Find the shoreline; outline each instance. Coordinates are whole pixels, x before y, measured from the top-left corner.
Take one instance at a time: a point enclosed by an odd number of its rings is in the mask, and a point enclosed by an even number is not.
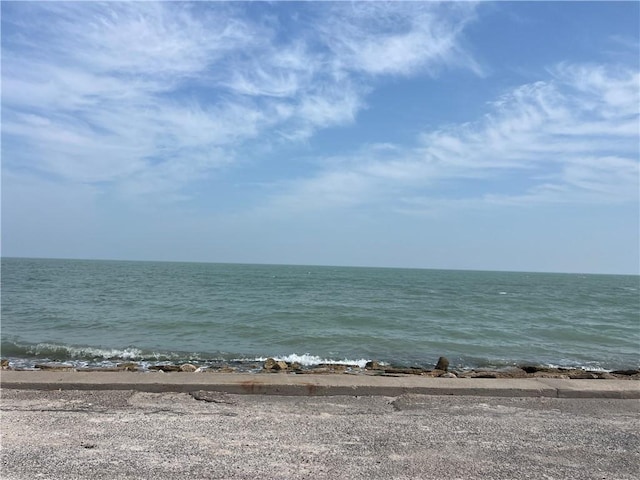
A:
[[[80,366],[75,363],[54,361],[33,362],[33,367],[14,366],[9,359],[0,359],[0,366],[3,371],[14,371],[37,372],[41,371],[60,372],[110,373],[119,372],[134,372],[145,374],[178,372],[183,373],[214,374],[229,373],[251,375],[282,373],[297,375],[341,374],[375,376],[407,375],[411,376],[455,378],[518,379],[537,378],[618,380],[640,380],[640,369],[634,368],[619,370],[590,369],[586,367],[554,367],[530,364],[516,365],[498,368],[450,368],[447,357],[440,357],[433,368],[395,366],[376,361],[369,361],[364,365],[334,362],[306,365],[293,361],[278,360],[270,357],[262,361],[220,362],[214,365],[196,362],[190,363],[171,363],[167,362],[150,365],[133,361],[124,361],[108,366]]]

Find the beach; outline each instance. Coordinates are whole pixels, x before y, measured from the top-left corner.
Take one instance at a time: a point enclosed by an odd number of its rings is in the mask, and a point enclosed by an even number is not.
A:
[[[64,479],[91,478],[189,479],[206,478],[244,479],[255,478],[291,479],[314,478],[339,479],[497,479],[532,478],[637,479],[640,456],[638,381],[621,380],[511,379],[454,379],[407,376],[383,377],[344,375],[160,374],[2,371],[2,477],[11,480],[38,478]]]

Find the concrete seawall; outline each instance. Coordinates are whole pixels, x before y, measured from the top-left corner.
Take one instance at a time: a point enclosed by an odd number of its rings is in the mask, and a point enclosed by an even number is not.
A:
[[[396,396],[406,394],[474,396],[523,397],[640,399],[640,382],[633,380],[593,380],[536,378],[532,379],[517,379],[431,378],[412,375],[400,376],[380,376],[339,374],[331,375],[190,373],[79,372],[12,371],[3,371],[0,376],[0,386],[5,389],[50,390],[128,390],[146,392],[188,392],[197,390],[244,394],[283,395],[290,396],[339,395],[369,396],[374,395]]]

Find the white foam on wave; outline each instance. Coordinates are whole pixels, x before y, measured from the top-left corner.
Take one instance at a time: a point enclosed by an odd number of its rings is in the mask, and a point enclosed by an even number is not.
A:
[[[28,349],[28,353],[39,355],[55,354],[57,352],[65,352],[68,357],[75,358],[87,358],[120,359],[133,360],[141,358],[143,354],[142,350],[136,348],[114,349],[108,349],[93,347],[76,347],[46,343],[40,343]]]
[[[605,372],[607,373],[613,371],[610,369],[606,369],[598,366],[582,365],[578,365],[573,367],[569,367],[566,365],[560,365],[548,363],[544,365],[548,368],[559,369],[565,368],[563,369],[571,368],[580,369],[580,370],[596,372]]]
[[[327,359],[306,353],[301,355],[299,354],[294,353],[284,356],[277,356],[271,357],[278,361],[284,361],[290,363],[298,363],[304,366],[313,366],[321,364],[346,365],[356,365],[361,368],[365,368],[366,363],[371,360],[365,359],[359,359],[355,360],[351,359],[335,360],[337,359]],[[251,361],[257,361],[264,362],[268,357],[259,357],[251,359]],[[241,361],[245,361],[249,359],[237,359]]]

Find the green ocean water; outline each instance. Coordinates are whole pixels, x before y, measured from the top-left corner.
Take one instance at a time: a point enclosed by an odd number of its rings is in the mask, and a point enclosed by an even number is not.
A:
[[[130,359],[150,364],[165,361],[195,361],[204,364],[222,361],[247,361],[271,356],[306,363],[383,361],[393,365],[429,367],[443,354],[457,367],[500,367],[522,363],[607,369],[636,368],[640,365],[640,280],[638,276],[559,274],[302,266],[29,259],[3,258],[1,275],[1,356],[26,367],[45,360],[68,361],[83,365],[108,365]]]

